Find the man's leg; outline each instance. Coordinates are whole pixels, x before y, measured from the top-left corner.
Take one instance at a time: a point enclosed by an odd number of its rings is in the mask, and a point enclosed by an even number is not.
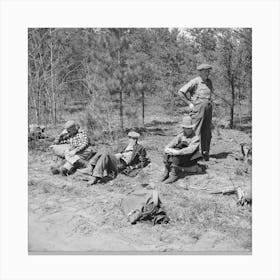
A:
[[[78,172],[86,175],[90,175],[91,176],[93,172],[93,170],[98,161],[103,154],[106,153],[106,150],[103,149],[103,150],[98,151],[89,161],[86,167],[86,168],[81,169],[77,169]]]
[[[203,122],[201,132],[201,146],[202,154],[205,160],[209,160],[209,156],[210,146],[212,135],[211,131],[212,117],[212,104],[210,103],[208,103],[208,105],[205,109],[204,119]]]
[[[180,162],[180,157],[178,156],[168,156],[169,170],[169,176],[165,182],[166,184],[170,184],[178,180],[179,178],[179,173],[178,166]]]
[[[109,174],[113,171],[116,175],[118,171],[118,160],[114,154],[110,152],[106,151],[101,155],[96,163],[92,176],[96,179],[94,179],[95,183],[99,180],[97,179],[103,178],[104,174],[104,171],[107,171],[107,174]]]
[[[171,164],[170,159],[171,156],[166,154],[164,154],[164,162],[165,168],[164,172],[161,177],[160,181],[162,181],[162,182],[166,180],[169,176],[170,168]]]
[[[65,154],[69,151],[70,147],[70,145],[68,144],[60,144],[56,145],[53,145],[52,147],[53,153],[57,156],[61,158],[65,158]]]
[[[63,159],[65,159],[65,155],[66,155],[70,148],[70,145],[68,144],[57,144],[59,145],[54,145],[52,146],[52,150],[54,154],[55,159],[53,164],[51,165],[50,169],[53,175],[56,175],[61,173],[61,167],[62,167],[64,163]]]
[[[194,127],[194,131],[197,136],[201,136],[201,131],[204,118],[205,108],[205,104],[203,103],[201,104],[195,105],[194,109],[193,110],[190,115],[195,126]]]

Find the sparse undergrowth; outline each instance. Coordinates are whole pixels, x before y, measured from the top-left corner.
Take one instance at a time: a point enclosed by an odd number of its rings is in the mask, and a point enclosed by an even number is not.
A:
[[[184,178],[171,185],[157,182],[163,169],[162,158],[162,149],[173,136],[168,136],[147,134],[141,141],[147,148],[148,154],[152,161],[150,165],[140,172],[136,178],[130,178],[120,174],[116,179],[107,183],[88,187],[84,177],[77,175],[67,177],[53,176],[49,173],[49,168],[52,158],[48,151],[32,150],[29,154],[29,251],[86,251],[97,252],[124,251],[128,252],[143,251],[166,252],[250,252],[252,247],[251,240],[251,209],[237,207],[235,196],[212,195],[207,192],[214,189],[222,189],[232,186],[251,186],[251,172],[245,164],[235,159],[234,155],[239,153],[239,143],[251,141],[249,136],[242,132],[231,130],[221,130],[218,134],[214,134],[211,150],[212,158],[208,165],[207,173],[202,175],[195,175]],[[145,187],[158,188],[164,206],[170,218],[170,223],[165,225],[138,224],[134,225],[129,224],[120,207],[121,200],[134,189]],[[235,172],[238,167],[240,172]],[[119,144],[114,142],[115,147]]]

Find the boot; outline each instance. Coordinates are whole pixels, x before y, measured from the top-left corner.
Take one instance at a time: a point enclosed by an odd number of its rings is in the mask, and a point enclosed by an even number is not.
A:
[[[88,184],[88,186],[97,184],[101,179],[100,177],[93,177],[93,181],[92,179]]]
[[[55,167],[56,166],[51,166],[50,169],[52,174],[55,175],[59,174],[60,172],[59,168]]]
[[[66,162],[60,169],[60,171],[61,175],[66,176],[71,175],[73,172],[73,165],[68,162]]]
[[[178,180],[179,178],[178,174],[179,172],[177,168],[176,167],[172,167],[169,173],[169,177],[165,182],[166,184],[170,184]]]
[[[209,161],[209,153],[207,151],[203,151],[202,153],[204,161]]]
[[[170,170],[169,166],[166,166],[165,164],[165,168],[164,172],[161,177],[160,181],[162,182],[166,180],[169,176],[169,170],[170,172],[169,168]]]
[[[85,175],[90,175],[91,177],[94,167],[94,166],[90,164],[87,164],[89,165],[85,168],[81,169],[77,169],[77,172],[81,173]]]
[[[60,170],[61,175],[63,176],[67,176],[68,175],[68,171],[69,171],[67,168],[63,167],[61,167]]]
[[[54,175],[56,175],[60,174],[60,169],[63,164],[64,164],[63,160],[60,160],[56,159],[53,163],[50,168],[51,173]]]

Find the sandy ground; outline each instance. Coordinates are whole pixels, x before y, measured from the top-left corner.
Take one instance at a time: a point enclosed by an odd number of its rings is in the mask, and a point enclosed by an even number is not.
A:
[[[120,175],[113,181],[88,187],[84,177],[75,174],[67,177],[51,175],[49,168],[52,161],[52,156],[49,151],[29,150],[29,179],[28,183],[29,205],[29,252],[35,253],[44,252],[113,253],[158,252],[181,253],[210,252],[238,253],[242,252],[250,253],[252,248],[251,223],[251,208],[237,207],[235,195],[212,195],[208,191],[237,186],[247,188],[251,186],[251,167],[242,161],[236,160],[234,156],[240,156],[240,142],[250,142],[250,136],[243,132],[232,130],[222,130],[214,133],[211,148],[211,159],[207,165],[207,170],[206,174],[188,176],[170,185],[157,182],[163,170],[162,157],[162,149],[172,137],[168,135],[168,128],[155,131],[144,137],[141,143],[145,146],[152,163],[138,174],[135,179]],[[139,223],[135,225],[130,225],[120,207],[121,200],[130,192],[135,189],[145,188],[158,188],[164,207],[170,218],[170,224],[158,225],[154,226],[148,223]]]

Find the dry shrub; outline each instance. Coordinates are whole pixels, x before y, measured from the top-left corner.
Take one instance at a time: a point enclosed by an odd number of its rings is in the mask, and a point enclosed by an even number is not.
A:
[[[79,118],[79,122],[82,126],[86,128],[88,132],[91,139],[92,140],[99,140],[103,138],[106,138],[106,136],[110,138],[111,136],[112,129],[110,119],[111,117],[109,109],[105,103],[104,105],[101,101],[99,102],[96,100],[92,100],[92,101],[86,108],[84,112],[80,114]]]

